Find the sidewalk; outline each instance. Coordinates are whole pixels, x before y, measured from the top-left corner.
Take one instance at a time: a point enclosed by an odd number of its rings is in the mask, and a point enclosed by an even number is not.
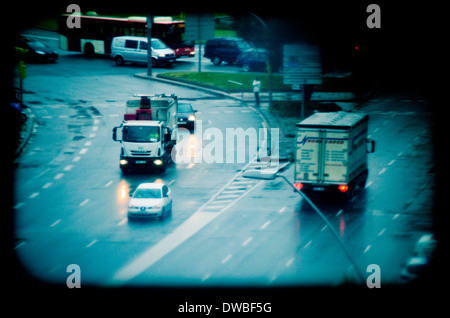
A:
[[[252,92],[232,93],[225,92],[188,83],[172,80],[160,78],[154,75],[149,76],[145,73],[138,73],[133,76],[140,78],[189,88],[202,91],[222,97],[234,99],[243,103],[260,113],[268,126],[267,128],[279,128],[279,158],[280,162],[286,162],[293,161],[295,156],[295,149],[296,145],[295,140],[296,135],[295,124],[301,120],[300,115],[298,118],[292,117],[287,117],[281,118],[274,113],[269,111],[269,92],[260,92],[260,107],[256,107],[254,95]],[[354,102],[356,96],[351,92],[313,92],[311,99],[313,101],[333,102],[344,110],[349,111],[359,103]],[[272,97],[273,101],[302,101],[302,93],[299,91],[291,91],[289,92],[273,92]]]

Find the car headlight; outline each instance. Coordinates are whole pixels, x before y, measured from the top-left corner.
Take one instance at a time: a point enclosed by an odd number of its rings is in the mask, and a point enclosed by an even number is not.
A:
[[[125,165],[129,162],[127,160],[123,159],[119,161],[120,165]]]
[[[197,118],[193,115],[192,115],[188,117],[188,120],[191,121],[195,121],[196,119]]]
[[[165,54],[163,53],[158,54],[159,57],[165,57]]]
[[[43,55],[46,53],[42,51],[35,51],[36,54]]]

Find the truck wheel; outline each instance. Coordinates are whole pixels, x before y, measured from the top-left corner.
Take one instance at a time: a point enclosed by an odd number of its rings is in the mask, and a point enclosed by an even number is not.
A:
[[[217,56],[212,59],[213,64],[217,66],[221,65],[222,61],[220,58],[221,57],[217,57]]]
[[[122,56],[119,55],[115,57],[115,61],[116,65],[121,66],[123,65],[125,61],[124,60]]]
[[[250,70],[250,66],[247,62],[246,64],[243,64],[242,69],[244,72],[249,72]]]

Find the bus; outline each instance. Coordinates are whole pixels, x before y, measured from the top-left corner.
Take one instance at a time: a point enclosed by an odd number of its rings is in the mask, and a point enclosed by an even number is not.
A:
[[[69,28],[66,23],[70,14],[65,14],[60,16],[58,23],[60,49],[70,51],[81,52],[89,56],[97,54],[109,55],[111,52],[111,43],[113,38],[119,36],[147,36],[147,28],[146,17],[135,17],[121,18],[91,15],[79,15],[81,28]],[[184,41],[185,21],[175,21],[170,17],[155,17],[151,28],[152,34],[152,38],[157,38],[164,42],[167,46],[174,50],[177,58],[184,57],[195,57],[195,46],[193,41]]]

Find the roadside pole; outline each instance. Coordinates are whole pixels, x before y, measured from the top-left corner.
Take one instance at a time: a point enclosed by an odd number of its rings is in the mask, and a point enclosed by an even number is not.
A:
[[[151,39],[151,34],[152,22],[153,18],[152,14],[148,13],[147,14],[147,44],[148,42],[147,51],[148,51],[147,56],[147,75],[150,76],[152,75],[152,58]]]

